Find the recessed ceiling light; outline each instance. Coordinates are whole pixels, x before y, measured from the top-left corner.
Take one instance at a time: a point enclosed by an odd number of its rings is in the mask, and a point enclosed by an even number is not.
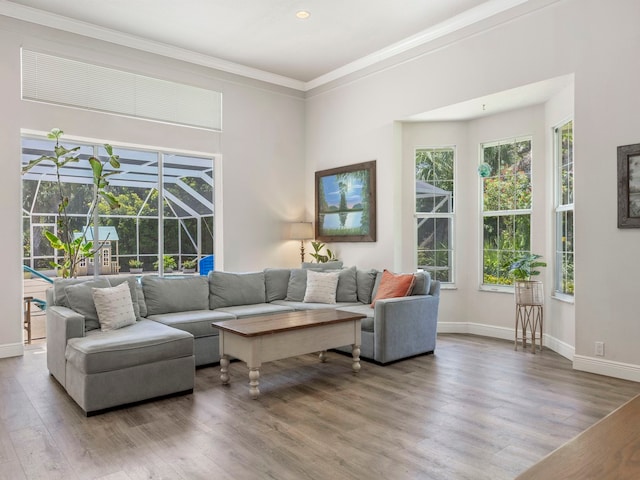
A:
[[[301,10],[296,12],[296,17],[299,19],[308,19],[310,16],[311,15],[309,11],[303,10]]]

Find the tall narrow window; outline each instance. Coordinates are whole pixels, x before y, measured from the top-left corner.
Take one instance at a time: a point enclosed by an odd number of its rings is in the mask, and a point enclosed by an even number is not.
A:
[[[450,283],[454,282],[453,261],[454,176],[455,150],[453,147],[416,149],[415,158],[416,202],[417,245],[417,267],[429,272],[432,278],[445,283]]]
[[[531,170],[532,162],[532,143],[530,138],[517,138],[496,142],[481,144],[482,160],[484,169],[482,194],[483,236],[483,285],[511,285],[513,281],[508,274],[511,265],[516,257],[530,250],[530,228],[532,201]]]
[[[555,210],[556,222],[556,250],[555,273],[555,291],[560,294],[573,295],[574,291],[574,159],[573,136],[573,121],[572,120],[555,129],[554,134],[556,170],[556,206]]]

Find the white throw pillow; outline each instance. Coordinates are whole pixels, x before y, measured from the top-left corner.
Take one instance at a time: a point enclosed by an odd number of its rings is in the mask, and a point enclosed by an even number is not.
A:
[[[128,283],[125,282],[115,287],[107,288],[93,288],[92,293],[101,329],[103,331],[115,330],[135,323],[136,319],[133,307],[132,299]]]
[[[303,302],[308,303],[319,303],[336,304],[336,291],[340,273],[339,271],[331,272],[318,272],[310,270],[307,273],[307,281],[306,290]]]

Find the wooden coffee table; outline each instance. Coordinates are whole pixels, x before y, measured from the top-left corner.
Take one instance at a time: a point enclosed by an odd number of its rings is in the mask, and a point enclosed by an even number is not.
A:
[[[319,357],[321,361],[325,361],[325,350],[352,344],[352,370],[356,373],[360,370],[361,320],[366,316],[332,309],[287,312],[214,322],[212,326],[219,329],[221,380],[224,385],[229,383],[228,365],[230,356],[244,361],[249,369],[249,393],[255,400],[259,395],[259,370],[262,363],[314,352],[320,352]]]

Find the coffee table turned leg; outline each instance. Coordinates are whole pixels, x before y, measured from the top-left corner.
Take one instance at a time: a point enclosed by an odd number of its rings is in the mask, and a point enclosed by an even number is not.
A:
[[[352,368],[354,373],[358,373],[359,372],[361,368],[360,361],[360,346],[356,344],[352,345],[352,353],[353,359]]]
[[[249,393],[253,399],[257,399],[260,393],[259,386],[259,379],[260,375],[259,371],[259,367],[252,367],[249,371],[249,380],[250,378],[249,387]]]
[[[229,359],[229,355],[223,355],[220,360],[221,373],[220,377],[222,384],[228,384],[230,378],[228,374]]]

